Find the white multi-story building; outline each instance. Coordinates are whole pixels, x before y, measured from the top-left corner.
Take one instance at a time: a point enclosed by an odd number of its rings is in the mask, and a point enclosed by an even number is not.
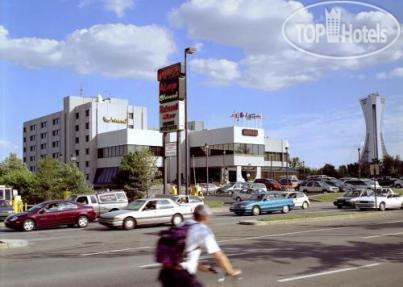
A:
[[[145,107],[137,107],[129,105],[127,100],[98,96],[94,98],[78,97],[64,97],[64,107],[62,111],[25,122],[23,129],[23,155],[24,161],[31,171],[35,171],[38,160],[43,157],[50,156],[66,163],[75,162],[80,169],[86,176],[87,180],[97,186],[106,186],[111,185],[118,169],[122,157],[129,152],[145,148],[150,149],[157,158],[157,166],[163,171],[163,136],[158,130],[148,129],[147,124],[147,111]],[[258,129],[235,126],[206,130],[202,122],[191,122],[189,126],[190,170],[189,175],[192,181],[205,181],[206,173],[206,158],[210,178],[216,181],[231,180],[249,180],[262,177],[277,177],[285,173],[288,156],[288,142],[283,140],[276,140],[266,137],[263,129]],[[167,180],[171,182],[177,179],[176,164],[176,157],[167,157],[166,167]],[[182,134],[180,147],[181,159],[181,179],[185,177],[185,148],[184,137]],[[176,143],[176,133],[171,133],[166,139],[166,143]],[[205,148],[208,144],[208,158]]]
[[[68,97],[64,98],[64,107],[62,111],[24,122],[23,129],[23,159],[31,171],[36,171],[36,165],[39,159],[46,156],[51,156],[65,162],[75,162],[80,169],[86,176],[87,179],[92,182],[94,178],[97,166],[97,150],[98,146],[97,141],[97,135],[107,132],[124,129],[147,129],[147,110],[143,107],[137,107],[129,105],[127,100],[123,99],[109,98],[103,99],[100,95],[94,98],[82,97]]]
[[[380,96],[376,93],[372,93],[367,97],[360,100],[360,102],[364,115],[366,127],[366,134],[364,147],[360,156],[360,163],[370,163],[376,160],[382,160],[387,153],[384,143],[382,129],[383,114],[384,110],[385,102],[385,98]]]

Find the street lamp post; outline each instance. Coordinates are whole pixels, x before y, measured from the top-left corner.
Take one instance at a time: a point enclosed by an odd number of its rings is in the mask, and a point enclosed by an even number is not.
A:
[[[188,54],[192,54],[196,52],[196,48],[189,47],[184,50],[184,63],[185,83],[184,95],[185,109],[185,160],[185,173],[186,191],[186,195],[188,195],[189,183],[189,153],[188,132],[188,127],[187,96],[187,56]]]
[[[302,162],[303,168],[303,179],[305,179],[305,162],[304,161]]]
[[[361,176],[361,172],[360,159],[360,152],[361,150],[359,146],[358,149],[358,178],[362,177]]]
[[[206,159],[206,194],[210,193],[209,192],[209,184],[208,186],[209,179],[208,162],[208,153],[209,145],[206,143],[204,147],[205,147]]]
[[[223,153],[223,182],[225,185],[226,181],[226,174],[225,159],[226,151],[224,148]]]
[[[285,147],[286,155],[285,153],[286,165],[286,184],[288,184],[288,147]]]

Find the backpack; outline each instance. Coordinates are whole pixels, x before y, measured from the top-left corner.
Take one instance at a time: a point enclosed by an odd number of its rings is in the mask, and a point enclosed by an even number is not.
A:
[[[183,224],[183,225],[169,228],[171,229],[160,231],[160,238],[158,241],[156,250],[155,255],[156,262],[161,263],[164,268],[170,268],[177,267],[183,261],[187,235],[190,228],[193,224]]]

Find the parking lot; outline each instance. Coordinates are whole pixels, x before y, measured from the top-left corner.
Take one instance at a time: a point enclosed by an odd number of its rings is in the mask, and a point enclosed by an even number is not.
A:
[[[238,225],[239,219],[254,219],[252,216],[236,217],[224,210],[218,208],[211,220],[211,225],[222,248],[233,261],[235,265],[243,270],[242,280],[228,278],[222,283],[218,282],[219,276],[211,273],[198,275],[207,286],[393,286],[400,286],[403,279],[400,271],[403,267],[403,251],[401,247],[403,243],[403,214],[401,210],[389,211],[368,217],[336,218],[319,221],[306,221],[258,226]],[[30,246],[23,248],[2,250],[0,286],[157,286],[158,266],[152,258],[159,231],[168,227],[164,226],[144,227],[130,231],[110,230],[94,222],[85,229],[69,228],[60,228],[22,233],[1,228],[0,239],[27,239]],[[296,213],[323,212],[345,212],[336,209],[328,203],[313,203],[310,209],[292,211]]]

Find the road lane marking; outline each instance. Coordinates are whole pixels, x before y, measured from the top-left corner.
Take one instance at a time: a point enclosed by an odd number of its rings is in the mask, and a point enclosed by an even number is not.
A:
[[[396,232],[398,233],[393,233],[383,234],[368,236],[362,237],[362,239],[369,239],[382,237],[389,236],[403,235],[403,232]]]
[[[278,280],[280,283],[292,281],[309,278],[321,276],[338,273],[343,272],[352,271],[367,268],[374,267],[379,265],[382,263],[371,263],[373,264],[362,265],[364,266],[353,267],[340,269],[323,272],[310,274],[306,275],[299,276],[288,278]]]
[[[105,254],[121,252],[132,250],[150,249],[155,247],[143,246],[145,247],[137,247],[121,249],[111,250],[97,252],[89,253],[80,254],[80,256],[89,256]]]

